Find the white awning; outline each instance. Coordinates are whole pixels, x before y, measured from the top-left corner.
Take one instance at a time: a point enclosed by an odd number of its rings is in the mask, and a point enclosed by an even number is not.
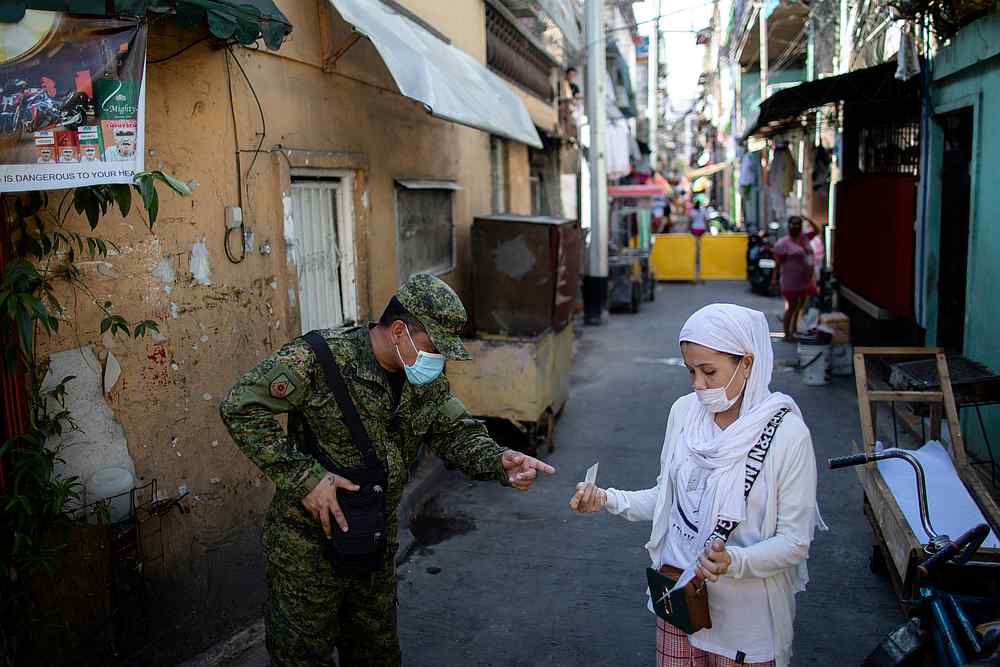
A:
[[[370,40],[380,54],[402,95],[424,104],[433,116],[472,127],[538,148],[542,148],[542,142],[525,106],[510,86],[482,64],[461,50],[445,42],[378,0],[329,0],[342,17]]]

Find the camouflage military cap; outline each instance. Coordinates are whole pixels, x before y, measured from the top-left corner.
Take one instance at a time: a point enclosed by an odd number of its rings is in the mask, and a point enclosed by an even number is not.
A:
[[[399,289],[396,296],[405,309],[423,325],[438,351],[450,360],[467,360],[471,357],[461,340],[459,335],[466,322],[467,316],[466,311],[458,295],[443,281],[429,274],[419,273],[410,277]]]

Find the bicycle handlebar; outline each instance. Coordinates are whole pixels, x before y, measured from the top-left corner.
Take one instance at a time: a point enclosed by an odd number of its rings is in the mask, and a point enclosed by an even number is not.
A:
[[[985,524],[979,524],[954,541],[949,540],[946,545],[922,562],[917,568],[918,574],[925,578],[944,563],[950,561],[957,565],[963,564],[969,560],[980,547],[989,534],[990,528]]]
[[[866,453],[858,454],[828,459],[828,464],[830,469],[836,469],[869,463],[875,459]]]
[[[848,456],[828,459],[829,468],[834,469],[864,464],[891,458],[897,458],[906,461],[912,468],[916,477],[919,512],[922,526],[933,544],[940,537],[931,524],[927,502],[926,484],[924,472],[919,460],[908,451],[898,448],[887,448],[878,451],[866,452]]]
[[[917,497],[921,522],[925,531],[931,540],[927,549],[935,551],[916,568],[920,577],[926,577],[945,562],[961,565],[969,561],[990,533],[990,528],[984,524],[979,524],[953,541],[945,535],[938,534],[933,528],[930,522],[927,501],[925,475],[920,461],[909,452],[898,448],[889,448],[877,451],[861,453],[828,459],[828,465],[831,470],[870,463],[890,458],[898,458],[907,462],[914,470],[917,487]]]

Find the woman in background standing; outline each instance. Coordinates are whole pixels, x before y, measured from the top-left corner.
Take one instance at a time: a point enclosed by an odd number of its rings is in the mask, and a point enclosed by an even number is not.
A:
[[[813,253],[814,265],[814,282],[818,286],[825,257],[825,247],[823,239],[821,227],[815,222],[806,217],[806,222],[809,226],[806,232],[806,237],[809,243]]]
[[[814,279],[814,259],[813,250],[803,234],[803,218],[791,215],[788,219],[788,234],[777,242],[772,251],[778,270],[772,279],[776,283],[780,279],[780,292],[785,301],[785,312],[783,321],[784,341],[792,341],[807,300],[817,291]]]
[[[706,210],[702,207],[700,198],[696,196],[693,203],[693,208],[691,212],[690,232],[695,236],[695,275],[694,280],[696,284],[701,282],[701,237],[705,232],[707,228],[706,217]]]

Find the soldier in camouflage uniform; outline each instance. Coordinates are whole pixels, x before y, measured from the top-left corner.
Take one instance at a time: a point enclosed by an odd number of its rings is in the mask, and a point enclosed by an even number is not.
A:
[[[300,420],[306,421],[324,452],[343,469],[363,463],[312,350],[300,338],[292,341],[240,378],[221,404],[220,413],[237,445],[275,484],[276,492],[265,521],[264,542],[267,570],[268,604],[266,613],[267,647],[275,667],[333,665],[332,652],[336,645],[341,667],[399,665],[401,661],[396,626],[397,593],[393,557],[397,544],[396,507],[421,444],[472,479],[496,481],[526,491],[540,471],[551,475],[555,470],[537,459],[500,447],[452,394],[443,375],[429,382],[410,373],[425,361],[419,357],[438,353],[453,361],[471,358],[458,336],[466,320],[465,309],[452,289],[432,275],[416,274],[400,288],[377,325],[323,331],[378,456],[388,473],[387,516],[390,547],[384,568],[370,575],[338,573],[324,556],[324,532],[328,538],[333,530],[349,530],[336,498],[357,488],[352,482],[325,470],[315,459],[298,451],[306,436]],[[274,416],[289,413],[288,435]],[[406,382],[407,376],[423,383]]]

